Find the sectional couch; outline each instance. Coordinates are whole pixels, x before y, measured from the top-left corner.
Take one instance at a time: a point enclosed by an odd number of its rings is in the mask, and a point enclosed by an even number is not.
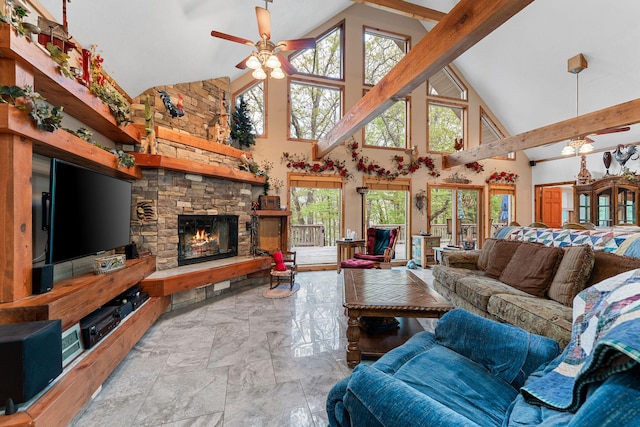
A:
[[[495,238],[487,239],[482,249],[474,251],[445,251],[441,265],[433,267],[434,288],[456,306],[490,319],[515,325],[530,332],[554,339],[563,347],[570,341],[572,326],[572,303],[575,296],[585,288],[624,271],[640,268],[640,229],[630,228],[615,230],[583,230],[525,227],[505,227],[497,232]]]

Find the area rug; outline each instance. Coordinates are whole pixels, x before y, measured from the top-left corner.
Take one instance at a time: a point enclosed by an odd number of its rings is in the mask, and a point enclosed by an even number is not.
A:
[[[268,298],[284,298],[288,297],[292,295],[300,289],[300,285],[298,282],[294,282],[293,289],[290,289],[290,284],[280,284],[272,289],[266,289],[263,293],[263,297]]]

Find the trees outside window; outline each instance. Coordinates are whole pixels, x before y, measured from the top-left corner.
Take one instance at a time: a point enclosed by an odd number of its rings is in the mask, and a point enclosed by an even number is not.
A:
[[[265,81],[261,81],[253,84],[247,88],[239,92],[235,96],[235,102],[236,108],[239,106],[241,98],[245,104],[245,109],[253,125],[253,133],[257,136],[265,136],[266,132]]]
[[[316,39],[316,49],[307,49],[293,55],[289,58],[291,63],[300,74],[304,74],[335,79],[343,79],[343,61],[344,22],[332,28],[327,32]]]
[[[409,49],[409,37],[398,35],[394,35],[370,28],[365,28],[364,35],[364,84],[372,86],[376,84],[405,56]]]
[[[342,115],[342,88],[338,86],[332,86],[300,81],[292,80],[289,87],[290,107],[290,120],[289,135],[290,139],[311,140],[318,140],[328,132],[340,119]]]
[[[429,102],[428,107],[428,113],[429,117],[428,122],[429,131],[428,135],[429,139],[429,151],[436,152],[455,152],[455,140],[464,139],[464,123],[465,107],[437,103],[433,102]]]
[[[408,117],[409,99],[401,99],[395,103],[387,110],[375,118],[364,127],[364,144],[369,146],[393,148],[407,148],[408,144]]]

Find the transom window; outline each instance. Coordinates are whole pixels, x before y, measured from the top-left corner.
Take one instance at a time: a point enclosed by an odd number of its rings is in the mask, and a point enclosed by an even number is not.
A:
[[[480,144],[486,144],[504,139],[504,135],[493,121],[481,107],[480,109],[480,121],[481,125],[480,134]],[[504,159],[515,160],[515,152],[510,152],[504,157],[497,157]]]
[[[291,80],[289,87],[290,115],[289,139],[317,140],[324,136],[340,119],[342,115],[342,88],[338,86],[297,80]]]
[[[428,94],[431,96],[436,96],[456,99],[461,100],[467,100],[467,90],[463,83],[458,78],[448,67],[445,67],[429,79],[428,84]]]
[[[266,98],[265,93],[265,81],[258,81],[235,95],[235,102],[236,108],[240,103],[240,99],[243,99],[252,122],[254,130],[256,136],[266,136],[266,115],[265,102]]]
[[[402,98],[396,102],[384,112],[376,117],[364,127],[364,144],[370,146],[390,148],[407,148],[408,144],[408,133],[409,125],[408,121],[409,113],[409,98]]]
[[[295,54],[290,57],[290,62],[300,74],[304,74],[334,79],[343,79],[343,66],[344,60],[343,56],[344,32],[344,21],[325,33],[316,39],[316,49],[308,49]]]
[[[399,35],[395,35],[370,28],[365,28],[364,33],[364,85],[375,85],[405,56],[409,49],[409,37]]]

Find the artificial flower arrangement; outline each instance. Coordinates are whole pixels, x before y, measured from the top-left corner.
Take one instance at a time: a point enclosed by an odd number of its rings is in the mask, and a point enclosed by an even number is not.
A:
[[[356,164],[357,170],[370,175],[375,175],[379,177],[392,180],[399,176],[404,176],[415,172],[423,166],[429,168],[429,175],[436,177],[441,175],[436,169],[435,164],[430,157],[421,157],[413,158],[407,163],[403,156],[396,155],[391,158],[397,167],[395,171],[387,169],[376,163],[370,161],[366,156],[362,156],[359,150],[359,144],[353,139],[345,146],[350,153],[352,159]]]
[[[343,161],[334,160],[328,157],[317,162],[308,162],[305,157],[297,154],[291,154],[287,152],[283,152],[281,159],[281,163],[285,164],[287,168],[310,173],[327,173],[332,172],[348,179],[352,177],[352,176],[347,169]]]
[[[479,173],[483,171],[484,171],[484,166],[478,162],[477,161],[473,162],[464,164],[467,169],[472,169],[474,172]]]
[[[520,176],[512,172],[502,171],[500,172],[494,172],[486,179],[486,183],[498,183],[515,184]]]

